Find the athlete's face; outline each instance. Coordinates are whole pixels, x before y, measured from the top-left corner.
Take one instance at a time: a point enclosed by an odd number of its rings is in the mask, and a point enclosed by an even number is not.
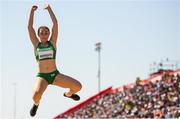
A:
[[[48,29],[44,27],[40,28],[40,29],[38,34],[41,41],[41,42],[45,42],[48,41],[48,40],[50,33]]]

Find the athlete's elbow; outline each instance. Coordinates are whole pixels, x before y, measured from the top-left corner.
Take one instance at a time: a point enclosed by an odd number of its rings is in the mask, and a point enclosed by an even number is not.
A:
[[[28,24],[28,28],[29,30],[33,29],[33,26],[30,24]]]
[[[58,22],[56,18],[53,19],[53,24],[56,25],[58,25]]]

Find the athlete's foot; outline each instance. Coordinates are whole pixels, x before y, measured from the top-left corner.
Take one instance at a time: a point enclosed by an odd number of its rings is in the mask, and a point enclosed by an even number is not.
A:
[[[76,94],[72,94],[71,96],[67,96],[65,92],[64,95],[64,96],[72,99],[76,101],[79,101],[80,99],[80,97]]]
[[[30,114],[32,117],[36,115],[36,112],[38,108],[38,107],[39,106],[34,104],[30,111]]]

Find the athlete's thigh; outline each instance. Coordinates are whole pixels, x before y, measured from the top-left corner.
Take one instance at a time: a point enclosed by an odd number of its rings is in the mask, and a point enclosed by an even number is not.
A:
[[[37,77],[36,80],[34,88],[34,91],[39,93],[43,93],[46,89],[48,85],[47,81],[40,77]]]
[[[61,73],[57,75],[53,83],[53,85],[59,86],[65,88],[71,88],[72,87],[82,85],[79,83],[80,82],[75,79],[69,76],[65,75]]]

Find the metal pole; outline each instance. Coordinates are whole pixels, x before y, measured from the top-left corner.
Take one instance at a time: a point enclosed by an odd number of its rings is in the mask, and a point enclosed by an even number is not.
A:
[[[98,77],[97,75],[98,79],[98,92],[102,91],[101,90],[101,52],[100,54],[101,48],[101,42],[99,42],[95,44],[96,48],[95,50],[98,52]]]
[[[98,90],[100,93],[101,89],[101,60],[100,49],[98,52],[98,79],[99,85],[98,83],[99,87],[98,85],[99,89]]]
[[[13,114],[13,118],[16,119],[16,88],[17,84],[15,83],[13,83],[14,89],[14,107]]]

